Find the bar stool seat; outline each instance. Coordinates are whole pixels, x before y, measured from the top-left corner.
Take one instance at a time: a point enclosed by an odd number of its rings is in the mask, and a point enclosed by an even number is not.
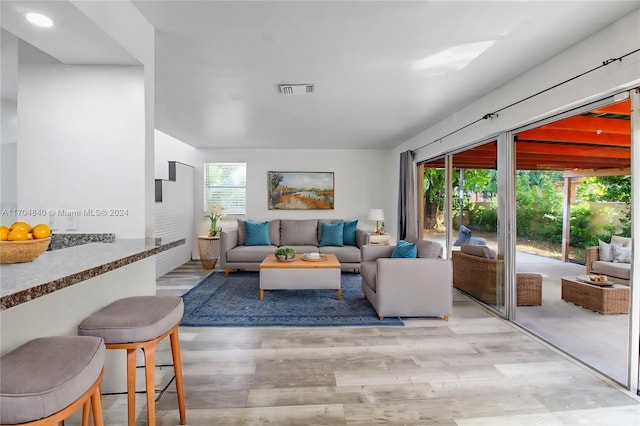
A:
[[[184,306],[181,296],[139,296],[121,299],[114,302],[88,317],[78,325],[78,335],[103,337],[107,349],[126,349],[127,355],[128,425],[135,425],[136,350],[140,348],[144,352],[147,408],[147,421],[149,426],[155,426],[155,354],[157,343],[167,336],[170,337],[180,416],[180,424],[186,424],[186,420],[178,328],[184,312]]]
[[[2,377],[0,381],[0,421],[2,425],[12,424],[51,425],[60,423],[82,405],[84,410],[82,424],[89,425],[89,411],[93,411],[95,425],[103,425],[100,389],[104,364],[105,350],[103,339],[95,337],[69,336],[57,336],[34,339],[8,353],[0,358],[0,366]]]

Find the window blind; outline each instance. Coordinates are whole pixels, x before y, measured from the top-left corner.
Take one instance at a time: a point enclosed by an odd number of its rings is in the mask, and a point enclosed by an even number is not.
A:
[[[205,188],[204,195],[204,201],[205,209],[208,210],[211,206],[216,204],[221,205],[224,209],[225,214],[238,215],[242,215],[246,214],[246,163],[234,162],[216,162],[214,163],[205,163],[204,172],[204,184]]]

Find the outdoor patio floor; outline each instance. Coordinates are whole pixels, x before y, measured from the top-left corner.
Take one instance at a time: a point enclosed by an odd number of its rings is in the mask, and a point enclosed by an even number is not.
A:
[[[518,252],[516,256],[516,271],[521,272],[539,272],[543,274],[542,306],[518,307],[516,311],[516,322],[536,335],[602,373],[623,384],[627,384],[629,314],[615,314],[603,315],[561,299],[561,277],[573,277],[585,274],[585,266]]]

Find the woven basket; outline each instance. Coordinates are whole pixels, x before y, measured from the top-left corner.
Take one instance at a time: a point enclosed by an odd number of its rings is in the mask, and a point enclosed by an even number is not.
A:
[[[50,237],[45,239],[37,239],[22,241],[0,241],[0,263],[4,264],[9,263],[31,262],[47,250],[51,239]]]

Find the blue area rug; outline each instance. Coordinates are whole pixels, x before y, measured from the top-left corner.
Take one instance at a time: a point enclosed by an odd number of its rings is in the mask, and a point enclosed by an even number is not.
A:
[[[336,290],[283,290],[265,291],[265,301],[259,302],[259,272],[235,272],[224,278],[224,272],[214,272],[202,280],[193,288],[183,295],[185,310],[181,326],[242,327],[261,327],[282,326],[303,327],[348,326],[401,326],[405,324],[398,318],[386,318],[380,322],[374,309],[364,297],[361,286],[361,276],[357,274],[342,274],[342,300],[337,300]]]

